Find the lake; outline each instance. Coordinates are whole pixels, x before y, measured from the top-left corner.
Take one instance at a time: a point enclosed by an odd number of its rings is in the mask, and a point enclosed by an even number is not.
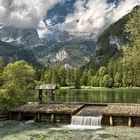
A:
[[[56,98],[55,96],[56,102],[79,102],[96,103],[140,103],[140,88],[133,89],[129,88],[130,89],[126,88],[113,89],[103,88],[97,88],[93,89],[60,89],[56,91]]]

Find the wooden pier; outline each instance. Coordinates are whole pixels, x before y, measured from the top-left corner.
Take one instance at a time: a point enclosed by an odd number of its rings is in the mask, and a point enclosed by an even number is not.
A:
[[[37,122],[57,123],[68,123],[70,124],[72,116],[74,115],[83,116],[93,116],[95,117],[102,116],[102,125],[108,125],[112,126],[117,125],[126,125],[130,127],[135,126],[140,126],[140,104],[91,104],[77,103],[51,104],[44,104],[33,103],[29,104],[26,104],[18,107],[14,109],[10,110],[9,114],[9,118],[12,120],[24,121],[25,120],[34,120]]]
[[[121,124],[128,125],[129,127],[137,125],[140,125],[140,105],[136,104],[118,104],[114,105],[109,105],[104,109],[103,114],[104,117],[108,117],[110,126],[112,126],[116,124]]]

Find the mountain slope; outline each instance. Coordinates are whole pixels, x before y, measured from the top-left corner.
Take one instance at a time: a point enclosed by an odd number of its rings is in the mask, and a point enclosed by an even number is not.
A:
[[[95,50],[95,46],[96,46],[94,41],[90,40],[82,40],[84,41],[79,41],[61,42],[55,42],[48,44],[36,47],[32,49],[37,58],[42,65],[49,66],[58,66],[68,64],[72,66],[82,66],[89,62],[91,57]]]
[[[35,57],[35,56],[31,50],[22,49],[24,48],[21,46],[16,46],[0,41],[0,56],[2,56],[4,60],[4,61],[6,64],[10,62],[11,61],[24,60],[35,66],[40,66],[40,65],[37,61]]]
[[[97,70],[100,66],[107,66],[110,60],[114,61],[118,59],[123,56],[122,51],[122,46],[127,44],[129,41],[127,37],[128,37],[128,33],[124,30],[126,30],[126,27],[125,27],[129,20],[130,15],[132,15],[133,14],[135,10],[132,11],[132,12],[125,16],[121,19],[115,23],[113,24],[100,35],[97,42],[96,52],[95,54],[88,65],[87,66],[87,67],[92,68]],[[134,9],[136,9],[135,7]]]
[[[0,26],[0,40],[16,45],[21,45],[25,48],[29,49],[30,47],[35,45],[39,43],[40,41],[37,31],[35,29],[27,28],[29,29],[16,28],[11,26],[7,27],[9,26]]]

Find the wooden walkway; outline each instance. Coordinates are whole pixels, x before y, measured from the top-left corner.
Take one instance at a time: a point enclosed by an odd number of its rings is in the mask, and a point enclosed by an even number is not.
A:
[[[132,117],[130,116],[140,117],[140,105],[108,105],[103,112],[104,115],[119,116],[129,116]]]

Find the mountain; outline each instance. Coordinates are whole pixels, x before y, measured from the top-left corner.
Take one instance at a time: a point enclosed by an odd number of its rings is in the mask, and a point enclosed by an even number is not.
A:
[[[6,65],[8,63],[11,61],[24,60],[31,64],[34,64],[32,65],[40,67],[40,65],[37,61],[35,57],[35,56],[32,51],[22,48],[24,47],[19,46],[15,45],[17,46],[11,45],[11,44],[0,41],[0,56],[2,56]]]
[[[0,26],[0,39],[1,41],[10,43],[16,45],[21,45],[28,49],[32,46],[33,46],[39,43],[40,41],[37,31],[37,30],[30,28],[27,29],[17,28],[10,26]]]
[[[70,40],[72,41],[62,42],[51,42],[45,45],[41,45],[34,48],[32,50],[36,56],[37,60],[43,65],[48,66],[58,66],[67,64],[72,66],[82,66],[89,62],[91,57],[95,50],[96,46],[95,42],[92,40],[84,40],[80,41],[76,40]]]
[[[90,62],[86,66],[86,68],[92,69],[95,71],[97,71],[100,67],[104,66],[108,68],[109,67],[111,66],[112,68],[115,67],[115,66],[112,65],[116,65],[116,68],[121,69],[122,65],[126,65],[128,62],[129,66],[128,67],[132,66],[136,61],[138,63],[135,65],[139,65],[140,61],[139,57],[140,47],[139,49],[140,34],[139,30],[140,22],[139,17],[140,19],[139,13],[140,15],[140,6],[138,6],[134,8],[133,11],[128,14],[105,30],[99,37],[97,42],[96,51],[93,56]]]
[[[38,9],[41,11],[47,11],[43,12],[43,16],[39,17],[33,14],[32,10],[33,6],[30,9],[30,3],[24,2],[26,3],[19,2],[19,8],[14,2],[7,4],[5,11],[8,10],[6,14],[7,16],[4,20],[5,25],[0,22],[0,40],[7,45],[15,47],[10,47],[10,51],[12,48],[14,53],[14,49],[22,50],[28,52],[32,54],[34,59],[44,66],[48,66],[63,65],[67,64],[71,66],[82,66],[89,62],[91,57],[95,54],[95,48],[98,35],[113,22],[120,18],[131,10],[135,6],[134,2],[131,7],[128,2],[121,0],[109,0],[105,1],[99,0],[91,1],[93,0],[81,0],[77,1],[73,0],[58,0],[58,2],[54,2],[54,5],[49,7],[43,7],[42,6],[40,10],[39,7],[35,7],[34,11]],[[116,36],[111,35],[110,38],[112,40],[112,44],[116,40],[118,45],[124,43],[124,41]],[[127,3],[129,8],[123,11],[121,8],[122,13],[118,13],[119,17],[115,17],[118,9],[122,7],[126,7]],[[10,18],[17,18],[15,22],[21,21],[19,26],[18,23],[12,24],[14,23],[13,19],[11,22],[5,23],[6,18],[9,17],[8,21],[10,21]],[[117,54],[117,48],[116,47],[112,48],[108,48],[111,52],[108,54],[112,55],[112,51],[116,53],[116,55],[122,55],[118,52]],[[98,41],[96,49],[98,50],[102,42]],[[39,20],[37,26],[33,26],[33,25],[28,23],[35,23],[34,22]],[[96,53],[105,53],[100,50]],[[103,7],[103,13],[99,9]],[[100,58],[106,61],[108,58]],[[28,11],[22,13],[23,9]],[[113,13],[115,18],[113,20],[112,18]],[[17,16],[21,11],[21,16]],[[99,40],[102,40],[102,37],[99,37]],[[10,60],[5,57],[6,61]],[[2,45],[2,51],[4,45]],[[5,53],[1,53],[2,56]],[[51,0],[48,4],[52,2]],[[22,21],[24,21],[22,26]],[[98,61],[99,59],[94,60]],[[123,4],[123,6],[119,5]],[[28,24],[26,25],[26,21]],[[104,64],[105,62],[101,62]]]

